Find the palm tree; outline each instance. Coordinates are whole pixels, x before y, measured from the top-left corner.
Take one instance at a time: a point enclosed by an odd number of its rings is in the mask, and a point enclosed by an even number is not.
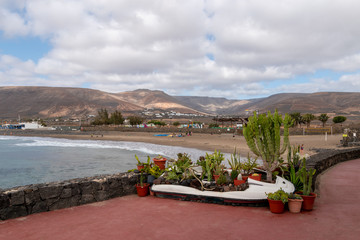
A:
[[[318,118],[318,120],[322,122],[323,126],[324,128],[327,121],[329,118],[330,117],[326,114],[321,114]]]
[[[312,121],[316,118],[313,114],[309,113],[302,116],[302,117],[304,121],[307,125],[307,127],[311,127],[310,126],[311,121]]]
[[[289,114],[291,118],[292,118],[294,122],[293,124],[296,128],[300,123],[300,127],[301,127],[302,119],[301,113],[299,112],[293,112],[295,113],[291,113]]]

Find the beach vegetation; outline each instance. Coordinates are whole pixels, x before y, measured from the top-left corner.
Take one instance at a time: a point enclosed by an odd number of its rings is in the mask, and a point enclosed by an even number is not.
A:
[[[157,126],[164,126],[167,124],[165,122],[157,120],[152,120],[147,123],[149,124],[153,124]]]
[[[142,117],[135,115],[131,116],[128,117],[128,118],[130,125],[133,125],[131,126],[142,124],[144,120]]]
[[[329,117],[327,114],[321,114],[318,118],[318,120],[322,122],[323,126],[324,128],[327,121],[328,121]]]
[[[110,124],[120,125],[124,123],[124,119],[121,113],[121,112],[116,110],[116,111],[110,114],[110,118],[109,120]]]
[[[110,124],[109,114],[106,108],[100,108],[102,109],[98,110],[98,114],[97,115],[92,123],[94,125],[106,125]]]
[[[285,153],[289,145],[289,126],[293,125],[293,121],[287,113],[283,120],[282,116],[276,110],[273,114],[269,111],[267,115],[263,114],[258,115],[255,111],[253,116],[249,118],[248,124],[244,127],[244,136],[246,140],[247,144],[252,152],[257,156],[262,158],[265,171],[267,172],[267,181],[272,182],[272,172],[282,163],[281,155]],[[281,145],[280,129],[283,124],[283,140]]]
[[[289,114],[292,120],[293,120],[293,124],[290,126],[295,127],[297,127],[299,124],[301,128],[301,124],[303,123],[303,119],[300,112],[294,112]]]
[[[305,114],[302,116],[303,120],[306,124],[307,127],[310,127],[311,122],[317,118],[313,115],[314,114],[308,113],[306,114]]]
[[[335,124],[340,123],[344,123],[342,122],[346,121],[347,118],[344,116],[336,116],[333,118],[333,121]]]
[[[177,127],[180,126],[180,122],[178,121],[177,121],[173,123],[173,126]]]
[[[46,127],[47,125],[43,119],[40,119],[39,122],[41,126]]]
[[[215,123],[210,123],[209,126],[209,128],[218,128],[219,126],[219,124]]]
[[[113,124],[118,125],[123,124],[124,120],[124,119],[120,111],[116,111],[110,114],[109,113],[106,108],[101,108],[98,112],[98,113],[93,122],[91,123],[94,125],[108,125]]]

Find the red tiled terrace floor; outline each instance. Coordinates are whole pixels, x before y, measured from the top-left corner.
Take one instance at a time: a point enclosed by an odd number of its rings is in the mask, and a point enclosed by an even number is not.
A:
[[[154,197],[141,198],[133,195],[67,209],[41,213],[15,219],[0,221],[0,240],[40,240],[103,239],[196,239],[257,239],[360,239],[360,190],[359,186],[360,176],[360,159],[341,163],[330,169],[320,178],[319,194],[313,211],[294,214],[287,212],[283,214],[272,214],[267,208],[239,207],[162,199]]]

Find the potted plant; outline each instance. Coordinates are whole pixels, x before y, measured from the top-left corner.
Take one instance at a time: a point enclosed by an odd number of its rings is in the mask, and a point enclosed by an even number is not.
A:
[[[144,183],[144,180],[145,178],[143,174],[143,171],[140,171],[140,180],[138,184],[136,184],[137,193],[139,197],[144,197],[148,195],[149,191],[149,185],[148,183]]]
[[[301,196],[297,194],[292,193],[289,195],[288,202],[288,207],[290,212],[293,213],[299,213],[301,210],[302,205],[303,201],[302,197]]]
[[[286,202],[288,202],[288,194],[281,189],[273,193],[267,193],[268,199],[270,210],[273,213],[283,213],[284,211],[284,207]]]
[[[217,181],[220,175],[224,172],[225,166],[221,164],[220,165],[216,165],[214,169],[214,173],[213,176],[215,181]]]
[[[222,171],[219,175],[219,177],[215,180],[217,185],[225,185],[227,183],[227,179],[224,173]]]
[[[135,153],[135,157],[137,161],[137,169],[140,171],[146,167],[149,167],[151,165],[150,161],[150,157],[149,155],[146,164],[145,162],[141,162],[136,154]]]
[[[153,180],[157,179],[158,178],[163,174],[164,170],[163,170],[158,166],[156,165],[154,166],[150,168],[149,167],[148,183],[152,184]],[[150,177],[150,182],[149,180]]]
[[[247,160],[243,163],[241,165],[242,171],[243,169],[243,173],[242,177],[244,181],[245,180],[249,177],[256,180],[260,180],[261,178],[261,174],[257,174],[254,176],[252,176],[254,171],[254,168],[258,167],[257,160],[257,156],[255,159],[251,159],[249,153],[248,154]]]
[[[167,160],[166,158],[160,155],[156,156],[158,157],[153,158],[154,164],[160,167],[160,169],[164,170],[165,169],[165,165]]]
[[[240,153],[239,155],[236,151],[236,147],[234,151],[232,155],[231,153],[231,159],[228,159],[228,163],[232,170],[235,170],[240,171],[241,169],[241,160]]]
[[[315,193],[311,192],[312,188],[312,180],[314,173],[315,175],[316,170],[311,168],[312,169],[307,170],[306,167],[306,160],[304,157],[303,161],[303,165],[301,169],[299,171],[300,181],[302,182],[303,186],[303,191],[299,193],[303,199],[304,201],[302,207],[303,210],[312,211],[313,207],[315,201],[316,195]]]

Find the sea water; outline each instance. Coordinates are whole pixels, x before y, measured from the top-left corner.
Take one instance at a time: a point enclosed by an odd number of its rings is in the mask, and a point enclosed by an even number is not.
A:
[[[121,172],[125,172],[136,167],[135,153],[142,161],[146,161],[148,156],[153,157],[159,155],[165,156],[171,158],[176,158],[177,153],[188,153],[195,162],[200,156],[204,156],[205,152],[200,150],[188,148],[158,145],[154,144],[138,142],[114,141],[90,140],[74,140],[55,138],[29,137],[5,136],[0,136],[0,188],[4,189],[19,186],[31,184],[65,180],[82,177],[87,177],[105,174],[111,174]]]

